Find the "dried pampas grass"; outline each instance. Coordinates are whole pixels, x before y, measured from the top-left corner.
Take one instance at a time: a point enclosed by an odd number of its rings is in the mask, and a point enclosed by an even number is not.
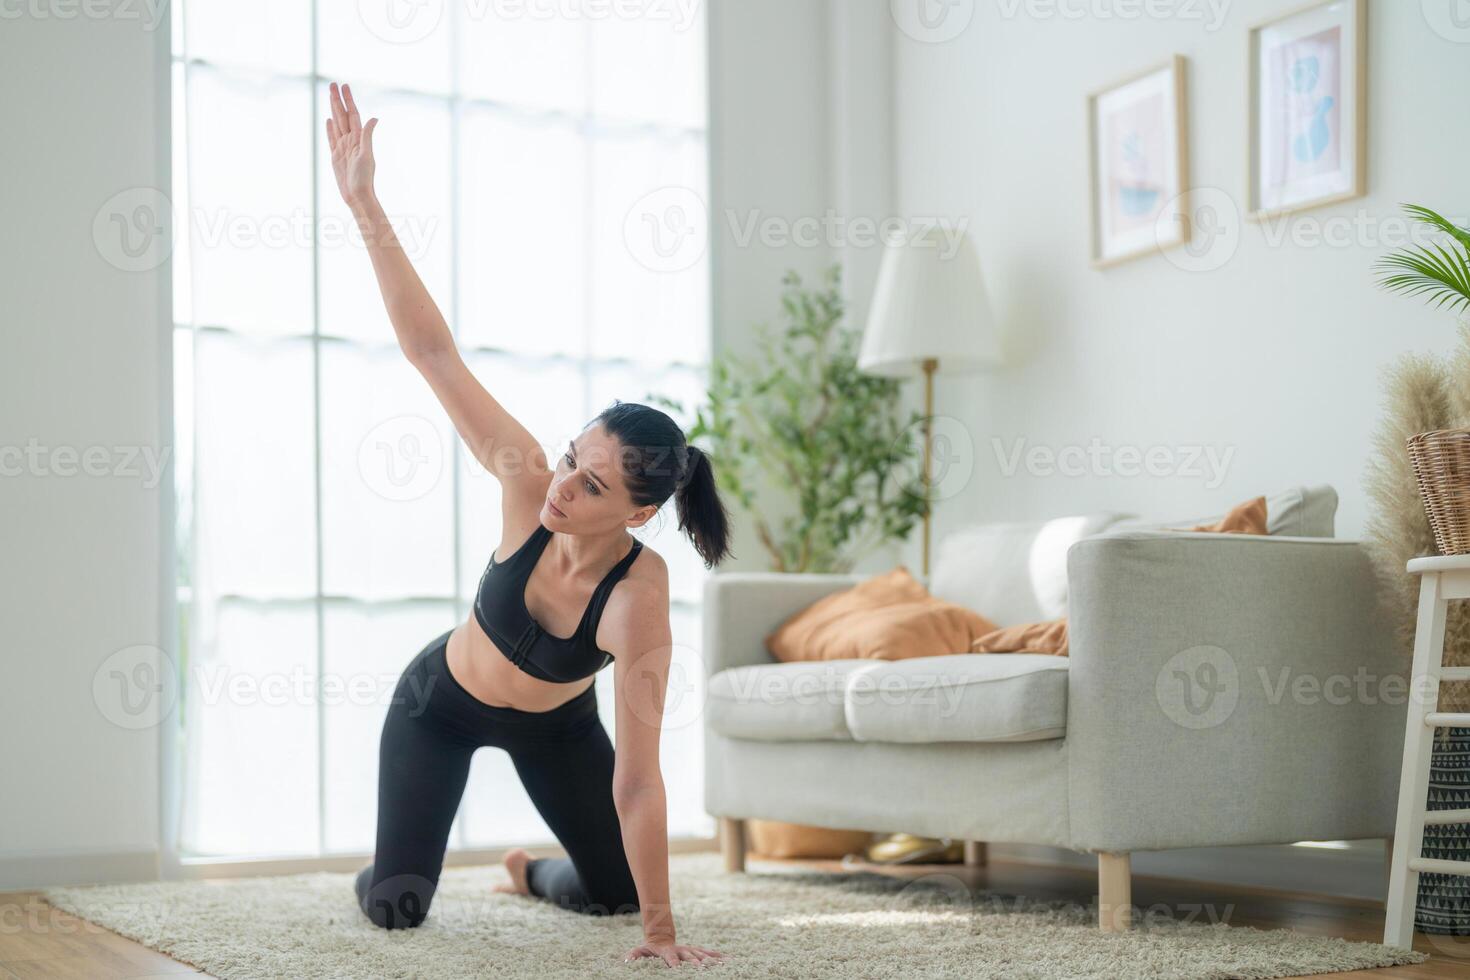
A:
[[[1373,506],[1365,525],[1364,544],[1372,558],[1381,587],[1379,591],[1393,624],[1396,641],[1403,656],[1411,660],[1420,586],[1418,577],[1405,572],[1406,561],[1417,556],[1438,554],[1406,446],[1406,439],[1419,432],[1470,425],[1470,320],[1461,319],[1459,347],[1448,360],[1431,354],[1406,354],[1384,371],[1385,412],[1375,437],[1363,484]],[[1456,601],[1447,607],[1444,662],[1449,665],[1470,665],[1470,603]],[[1470,682],[1446,682],[1441,685],[1439,710],[1470,711]]]

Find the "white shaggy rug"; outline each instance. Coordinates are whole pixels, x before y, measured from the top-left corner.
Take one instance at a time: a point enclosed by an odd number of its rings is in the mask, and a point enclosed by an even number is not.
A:
[[[1128,934],[1101,934],[1094,909],[1071,903],[1034,901],[1001,892],[970,892],[956,876],[939,871],[910,881],[868,871],[833,873],[766,866],[755,860],[744,874],[726,874],[718,853],[671,854],[671,888],[679,940],[723,951],[726,961],[702,967],[724,978],[1107,978],[1272,978],[1423,962],[1427,954],[1298,933],[1143,917]],[[446,867],[427,919],[418,929],[382,930],[372,925],[356,907],[352,874],[338,873],[49,889],[41,893],[54,905],[223,978],[407,978],[437,980],[534,976],[577,980],[629,971],[669,970],[660,959],[621,960],[642,938],[638,916],[597,917],[568,912],[540,899],[491,892],[492,885],[509,879],[501,866]]]

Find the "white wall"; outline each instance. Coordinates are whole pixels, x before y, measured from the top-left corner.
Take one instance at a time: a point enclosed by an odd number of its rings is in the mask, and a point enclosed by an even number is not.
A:
[[[711,189],[710,202],[713,322],[713,353],[753,354],[752,329],[756,323],[777,320],[783,274],[793,267],[810,283],[833,258],[830,248],[804,246],[793,241],[772,247],[770,235],[745,233],[753,227],[785,227],[802,216],[821,214],[829,199],[828,23],[825,0],[713,0],[708,7]],[[720,567],[724,570],[765,570],[770,563],[751,522],[732,504],[732,558]]]
[[[108,262],[93,238],[94,218],[111,196],[130,187],[167,187],[166,65],[169,29],[122,17],[60,19],[57,4],[0,22],[0,205],[6,228],[0,239],[0,459],[0,745],[0,889],[74,880],[155,875],[159,836],[157,729],[120,727],[93,697],[94,675],[111,654],[137,645],[168,647],[164,556],[172,545],[171,529],[160,520],[171,485],[129,455],[146,452],[158,460],[168,443],[168,285],[163,269],[129,273]]]
[[[1339,491],[1338,536],[1359,536],[1368,508],[1360,484],[1371,432],[1379,415],[1379,370],[1403,350],[1448,350],[1456,334],[1454,318],[1375,288],[1369,264],[1390,249],[1399,202],[1422,202],[1464,222],[1470,215],[1464,165],[1470,146],[1461,97],[1470,78],[1470,46],[1435,34],[1417,3],[1371,0],[1369,32],[1369,196],[1294,218],[1303,231],[1319,230],[1328,218],[1354,238],[1346,246],[1271,244],[1262,226],[1235,221],[1239,248],[1218,271],[1188,273],[1157,254],[1099,272],[1088,267],[1088,183],[1085,93],[1176,53],[1187,56],[1193,179],[1243,202],[1246,175],[1246,26],[1296,4],[1289,0],[1215,0],[1224,17],[1212,31],[1211,3],[1164,5],[1207,14],[1204,20],[1099,17],[1092,13],[1144,7],[1101,0],[999,0],[952,5],[952,16],[974,15],[957,38],[926,44],[895,30],[896,201],[903,212],[967,219],[982,258],[995,311],[1011,334],[1015,363],[999,376],[941,379],[937,409],[972,425],[980,462],[971,491],[946,502],[936,519],[939,530],[978,518],[1028,518],[1108,507],[1168,518],[1222,511],[1234,502],[1298,483],[1331,482]],[[1062,448],[1100,438],[1105,446],[1213,447],[1233,454],[1217,487],[1203,474],[1160,477],[1003,475],[991,441]]]
[[[870,302],[881,250],[874,240],[852,234],[847,225],[856,217],[872,223],[894,215],[891,118],[893,37],[886,0],[710,0],[710,120],[714,351],[751,355],[756,324],[779,325],[782,275],[794,268],[811,287],[832,262],[841,262],[849,325],[861,326]],[[772,559],[760,543],[750,516],[734,508],[734,557],[721,567],[728,571],[769,571]],[[786,511],[784,496],[756,489],[764,518],[775,528]],[[904,547],[893,544],[867,557],[857,567],[874,571],[890,567]]]

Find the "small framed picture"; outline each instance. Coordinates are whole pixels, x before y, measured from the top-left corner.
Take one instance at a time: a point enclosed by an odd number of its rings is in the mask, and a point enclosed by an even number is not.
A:
[[[1366,194],[1367,60],[1366,0],[1319,0],[1249,28],[1249,178],[1247,214],[1254,220],[1354,198]]]
[[[1175,55],[1169,60],[1088,94],[1091,194],[1091,263],[1098,268],[1188,242],[1189,234],[1187,191],[1188,167],[1184,56]]]

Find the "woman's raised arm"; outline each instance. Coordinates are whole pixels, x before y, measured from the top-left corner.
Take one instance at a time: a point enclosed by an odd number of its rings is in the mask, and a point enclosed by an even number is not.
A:
[[[443,316],[414,269],[376,197],[373,183],[375,168],[372,137],[378,120],[372,117],[364,127],[349,86],[330,83],[332,117],[326,123],[333,170],[341,196],[349,206],[363,235],[388,314],[403,353],[414,363],[454,348],[453,336]]]
[[[546,454],[526,428],[486,391],[462,360],[449,327],[401,247],[375,195],[372,135],[378,119],[372,118],[363,127],[350,87],[330,84],[332,116],[326,123],[333,167],[340,192],[362,230],[387,311],[403,352],[429,383],[473,455],[507,488],[517,491],[504,499],[518,504],[521,496],[539,503],[551,471]]]

